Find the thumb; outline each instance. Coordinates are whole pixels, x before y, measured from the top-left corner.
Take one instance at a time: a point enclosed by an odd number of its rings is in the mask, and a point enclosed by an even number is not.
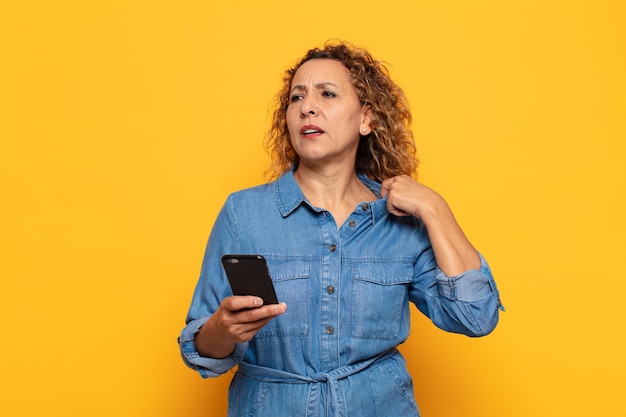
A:
[[[390,190],[390,186],[392,181],[392,179],[390,178],[385,180],[381,183],[381,187],[380,194],[381,198],[383,198],[387,196]]]

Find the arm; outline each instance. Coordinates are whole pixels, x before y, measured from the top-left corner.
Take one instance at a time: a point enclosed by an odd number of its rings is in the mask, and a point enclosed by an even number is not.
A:
[[[427,229],[438,267],[449,277],[458,275],[471,269],[477,270],[481,267],[481,262],[477,252],[465,235],[460,227],[447,203],[439,194],[408,176],[403,175],[384,180],[381,189],[381,197],[387,197],[387,208],[390,213],[399,216],[412,215],[422,220]]]
[[[411,298],[421,312],[427,315],[439,327],[445,330],[470,336],[480,336],[490,333],[495,327],[498,320],[498,311],[503,310],[496,285],[488,265],[465,236],[444,199],[434,191],[407,176],[399,176],[383,181],[381,195],[387,198],[387,210],[397,216],[413,216],[420,219],[428,236],[432,250],[424,251],[418,261],[417,279],[411,292]]]
[[[279,305],[259,307],[258,297],[234,297],[230,288],[220,261],[221,255],[227,253],[242,253],[241,239],[238,233],[238,223],[234,214],[232,199],[229,197],[219,214],[216,220],[208,242],[199,279],[197,283],[187,317],[185,327],[182,331],[178,340],[183,360],[190,367],[196,370],[204,377],[215,377],[227,371],[241,361],[248,347],[248,342],[256,332],[274,317],[284,311],[287,306]]]

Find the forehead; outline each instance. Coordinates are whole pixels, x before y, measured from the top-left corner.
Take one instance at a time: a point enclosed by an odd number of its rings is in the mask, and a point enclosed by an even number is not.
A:
[[[332,59],[313,59],[306,62],[300,66],[294,75],[292,82],[292,86],[307,81],[320,82],[325,82],[346,83],[350,84],[351,75],[347,68],[340,62]]]

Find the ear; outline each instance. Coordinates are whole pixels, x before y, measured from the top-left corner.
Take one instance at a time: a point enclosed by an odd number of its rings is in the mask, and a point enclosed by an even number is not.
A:
[[[373,112],[370,106],[367,105],[363,107],[361,114],[361,120],[359,130],[360,135],[365,136],[371,133],[372,129],[371,126],[371,122],[373,118]]]

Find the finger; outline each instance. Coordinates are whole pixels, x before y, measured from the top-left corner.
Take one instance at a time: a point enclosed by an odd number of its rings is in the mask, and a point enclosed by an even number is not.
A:
[[[385,198],[388,193],[389,189],[383,184],[381,184],[381,188],[380,193],[381,198]]]
[[[257,329],[264,326],[272,319],[286,311],[287,307],[285,303],[235,310],[227,310],[226,305],[235,304],[239,301],[245,305],[245,300],[228,300],[217,310],[223,312],[220,314],[222,327],[229,334],[238,339],[245,333],[249,333],[253,329]]]
[[[265,320],[270,320],[275,317],[282,314],[286,311],[287,307],[286,303],[279,303],[281,304],[269,305],[252,309],[242,311],[241,310],[239,320],[240,318],[241,322],[252,323]]]
[[[380,193],[381,197],[382,198],[386,197],[389,192],[391,188],[391,184],[393,183],[395,177],[394,177],[384,180],[381,184],[381,189]]]
[[[232,334],[237,341],[248,341],[262,328],[278,315],[283,314],[286,310],[286,304],[284,303],[268,306],[249,310],[242,311],[236,314],[236,322],[230,325],[230,334]]]
[[[246,309],[251,309],[260,307],[263,305],[263,301],[260,297],[252,296],[232,296],[225,298],[222,302],[222,306],[227,310],[231,312],[235,312]]]
[[[260,330],[272,320],[269,319],[256,322],[239,327],[238,332],[235,336],[238,343],[250,341],[256,334]]]
[[[393,215],[400,217],[408,216],[412,214],[395,207],[388,204],[387,207],[388,212]]]

